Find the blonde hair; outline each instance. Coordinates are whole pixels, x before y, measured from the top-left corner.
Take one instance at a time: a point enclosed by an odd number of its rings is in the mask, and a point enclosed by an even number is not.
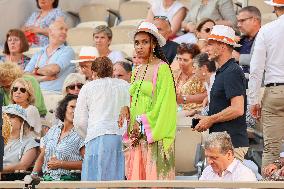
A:
[[[78,73],[72,73],[68,75],[64,81],[62,89],[62,93],[64,97],[65,96],[67,95],[67,90],[66,90],[68,86],[78,83],[80,83],[85,84],[86,82],[86,80],[84,76]]]
[[[14,63],[6,61],[6,62],[0,64],[0,80],[8,80],[13,82],[16,79],[23,76],[23,71],[19,66]]]
[[[29,104],[32,105],[35,103],[35,99],[34,90],[32,86],[31,82],[28,81],[23,78],[19,78],[15,80],[12,84],[10,90],[10,98],[12,103],[15,104],[15,102],[13,98],[13,88],[16,83],[18,83],[22,84],[27,91],[29,95],[28,99],[27,99]]]

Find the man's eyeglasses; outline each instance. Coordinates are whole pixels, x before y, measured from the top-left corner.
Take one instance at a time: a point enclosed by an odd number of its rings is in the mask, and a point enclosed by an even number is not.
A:
[[[18,90],[22,93],[26,93],[27,90],[25,88],[19,87],[13,87],[12,90],[13,92],[17,92]]]
[[[68,86],[67,88],[71,90],[75,90],[76,86],[78,88],[76,89],[81,89],[83,86],[83,84],[79,83],[81,84],[76,84]]]
[[[252,15],[251,17],[240,19],[237,20],[238,23],[240,23],[244,22],[249,19],[253,18]]]

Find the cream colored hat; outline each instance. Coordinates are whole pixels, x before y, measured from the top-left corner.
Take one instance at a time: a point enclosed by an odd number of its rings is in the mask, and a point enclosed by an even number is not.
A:
[[[78,60],[71,60],[71,63],[77,63],[81,62],[92,61],[96,59],[96,58],[100,56],[99,55],[97,48],[90,46],[83,46],[80,51],[79,58]]]
[[[141,23],[138,28],[134,33],[133,37],[133,39],[135,35],[140,32],[146,32],[151,34],[155,37],[156,37],[157,40],[160,46],[161,47],[165,45],[166,44],[166,40],[158,31],[157,27],[152,23],[145,21]]]
[[[280,7],[284,6],[284,0],[265,0],[264,2],[269,5],[272,6]]]
[[[235,31],[230,27],[222,25],[215,25],[212,30],[208,38],[208,40],[213,40],[225,43],[234,47],[239,47],[242,45],[237,44],[235,40],[236,38]]]

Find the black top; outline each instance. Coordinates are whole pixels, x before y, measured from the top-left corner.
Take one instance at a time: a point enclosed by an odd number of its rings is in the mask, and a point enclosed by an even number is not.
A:
[[[230,59],[221,67],[217,70],[214,83],[211,90],[210,94],[209,115],[212,115],[220,112],[231,105],[230,100],[234,97],[243,95],[245,99],[244,109],[246,113],[246,95],[245,80],[245,76],[240,66],[236,63],[235,59]],[[248,138],[246,128],[245,112],[243,115],[235,119],[229,121],[216,123],[209,130],[209,132],[220,132],[227,131],[231,137],[234,148],[243,147],[248,147]]]
[[[250,54],[251,52],[252,47],[256,36],[252,39],[248,39],[250,38],[247,36],[242,36],[241,41],[240,39],[239,43],[241,46],[242,47],[238,47],[234,49],[241,54]]]
[[[177,48],[179,44],[173,41],[167,41],[165,45],[162,48],[163,51],[166,57],[170,64],[172,63],[177,53]]]

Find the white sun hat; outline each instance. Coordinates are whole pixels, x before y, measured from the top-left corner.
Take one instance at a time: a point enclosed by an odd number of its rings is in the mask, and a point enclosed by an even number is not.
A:
[[[236,40],[235,42],[236,37],[235,32],[231,27],[222,25],[215,25],[212,30],[208,38],[208,40],[213,40],[225,43],[234,47],[239,47],[242,45],[237,44]]]
[[[83,46],[80,51],[79,55],[79,59],[77,60],[71,60],[71,63],[78,63],[83,62],[96,60],[95,59],[100,56],[99,55],[97,48],[96,48],[92,46]]]
[[[264,2],[269,5],[272,6],[280,7],[284,6],[284,0],[265,0]]]
[[[142,32],[146,32],[151,34],[155,37],[156,37],[157,40],[160,46],[161,47],[165,45],[166,44],[166,40],[158,31],[157,27],[152,23],[145,21],[143,21],[138,27],[136,31],[134,33],[133,38],[134,40],[134,37],[137,33]]]

